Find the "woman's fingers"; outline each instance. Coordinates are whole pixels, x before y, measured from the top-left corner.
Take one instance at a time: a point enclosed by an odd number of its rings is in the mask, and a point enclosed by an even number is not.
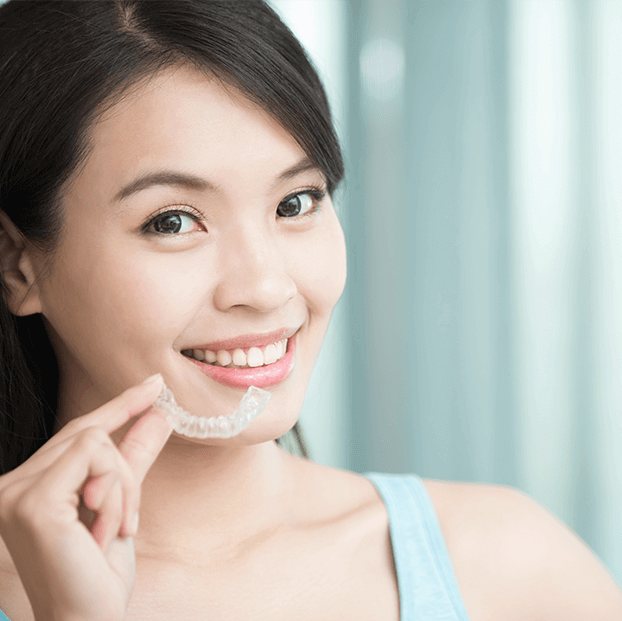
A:
[[[117,447],[120,455],[120,469],[123,475],[122,481],[123,497],[123,517],[119,534],[123,536],[134,536],[134,525],[140,502],[140,486],[147,472],[157,457],[172,432],[172,427],[163,413],[153,408],[132,425]],[[99,511],[102,502],[114,481],[109,475],[89,479],[84,486],[82,494],[85,506],[94,511]]]
[[[46,501],[52,506],[58,505],[58,501],[72,495],[77,500],[77,490],[81,489],[83,502],[88,509],[97,514],[90,528],[92,535],[100,547],[105,551],[113,538],[117,536],[124,517],[124,507],[137,507],[139,500],[139,485],[136,478],[107,433],[98,427],[89,427],[76,434],[71,444],[49,469],[43,474],[37,487],[45,491]],[[66,519],[64,515],[58,518]]]
[[[50,496],[66,495],[68,493],[77,493],[82,487],[88,477],[97,477],[113,471],[118,471],[120,466],[118,452],[111,439],[105,431],[97,427],[89,427],[77,433],[62,454],[47,468],[42,472],[40,480],[42,488],[49,490]]]
[[[140,484],[171,433],[171,426],[161,412],[150,407],[160,393],[163,382],[160,375],[150,382],[133,387],[91,413],[71,421],[21,466],[0,477],[0,531],[13,557],[34,609],[44,611],[37,618],[49,617],[48,611],[59,601],[60,618],[88,618],[85,602],[97,599],[95,611],[100,617],[113,618],[107,612],[114,609],[115,618],[122,618],[121,601],[126,608],[133,581],[135,561],[131,538],[122,539],[122,524],[129,535],[140,499]],[[124,434],[120,449],[115,443]],[[82,606],[76,617],[75,604]],[[119,428],[114,441],[110,434]],[[146,412],[145,417],[133,418]]]
[[[140,485],[171,433],[172,427],[163,413],[156,409],[151,409],[133,424],[117,447],[109,434],[135,416],[148,409],[160,392],[163,379],[158,375],[149,381],[131,388],[93,412],[69,423],[19,469],[8,475],[14,484],[31,479],[35,480],[36,496],[47,502],[70,497],[77,501],[80,494],[86,507],[97,514],[91,532],[101,546],[107,546],[114,536],[132,536],[140,499]]]
[[[90,428],[80,433],[57,460],[44,470],[25,477],[9,477],[1,488],[3,521],[9,524],[17,522],[22,524],[21,528],[29,523],[38,532],[52,531],[58,528],[64,529],[75,523],[79,497],[78,493],[87,476],[97,476],[118,470],[119,455],[117,450],[106,433],[96,428]]]
[[[119,535],[124,536],[134,536],[134,525],[140,502],[140,487],[147,472],[157,457],[172,432],[172,427],[164,415],[156,409],[152,409],[139,419],[128,431],[117,447],[119,454],[118,474],[110,473],[97,477],[90,478],[85,484],[82,491],[83,502],[87,508],[100,513],[103,509],[103,502],[118,477],[121,481],[123,493],[123,514]]]
[[[72,442],[55,462],[44,471],[30,493],[45,505],[52,506],[63,506],[66,502],[77,507],[81,489],[85,506],[96,513],[100,519],[97,527],[101,529],[98,543],[102,543],[109,533],[112,524],[117,523],[115,537],[121,524],[124,503],[133,506],[138,503],[139,487],[136,478],[107,433],[98,427],[89,427],[77,433]],[[49,517],[62,521],[76,519],[66,514]],[[112,510],[110,517],[105,514]],[[120,500],[116,501],[120,490]],[[119,491],[114,491],[115,487],[119,487]]]
[[[119,481],[121,474],[118,470],[113,470],[103,475],[89,478],[83,486],[81,494],[84,506],[94,512],[99,512],[102,508],[105,499],[113,485]]]
[[[112,485],[104,499],[100,508],[91,526],[91,533],[96,542],[105,553],[113,539],[118,536],[120,527],[123,519],[123,490],[121,482],[117,480]]]

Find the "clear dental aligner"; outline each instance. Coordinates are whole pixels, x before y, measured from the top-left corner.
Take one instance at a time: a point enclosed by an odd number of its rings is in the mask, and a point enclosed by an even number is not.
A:
[[[229,438],[237,435],[265,410],[271,395],[267,391],[251,386],[242,398],[238,409],[231,414],[226,416],[221,415],[217,417],[198,417],[187,412],[178,405],[171,390],[164,384],[161,392],[153,405],[163,411],[177,433],[188,437],[205,438]]]

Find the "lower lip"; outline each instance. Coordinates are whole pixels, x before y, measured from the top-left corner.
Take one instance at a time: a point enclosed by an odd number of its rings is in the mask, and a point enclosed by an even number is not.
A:
[[[239,369],[215,366],[184,356],[198,367],[201,372],[212,379],[228,387],[248,389],[251,385],[260,388],[264,388],[275,385],[283,381],[290,373],[294,365],[295,342],[297,334],[288,339],[288,348],[283,358],[272,364],[259,367]]]

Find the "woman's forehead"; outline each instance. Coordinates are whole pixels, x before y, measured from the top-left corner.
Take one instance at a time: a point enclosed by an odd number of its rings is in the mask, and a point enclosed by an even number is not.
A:
[[[214,184],[234,170],[248,174],[260,168],[263,174],[273,169],[276,176],[305,157],[304,152],[293,137],[264,110],[235,90],[194,70],[178,68],[158,74],[132,90],[103,114],[90,133],[89,157],[82,171],[88,176],[106,173],[110,182],[121,187],[147,171],[178,170],[201,177],[207,175]]]

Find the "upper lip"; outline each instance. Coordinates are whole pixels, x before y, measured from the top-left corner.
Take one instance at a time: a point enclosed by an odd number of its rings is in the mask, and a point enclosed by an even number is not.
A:
[[[203,344],[195,345],[185,348],[184,351],[189,349],[208,350],[214,352],[222,350],[248,349],[252,347],[262,348],[270,344],[272,344],[285,338],[290,338],[299,328],[282,328],[271,332],[259,334],[248,334]]]

